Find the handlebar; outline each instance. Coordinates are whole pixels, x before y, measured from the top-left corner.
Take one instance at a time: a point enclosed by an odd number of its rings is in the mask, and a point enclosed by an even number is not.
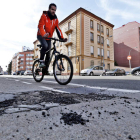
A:
[[[49,39],[61,42],[66,42],[64,41],[59,39],[53,38],[44,37],[46,38],[44,39]]]

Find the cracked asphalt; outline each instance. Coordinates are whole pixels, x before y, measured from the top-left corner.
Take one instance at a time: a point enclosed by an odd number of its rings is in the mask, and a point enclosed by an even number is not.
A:
[[[140,114],[140,95],[139,88],[134,88],[139,86],[139,78],[129,77],[119,77],[115,80],[114,77],[97,77],[93,78],[89,77],[89,81],[86,77],[79,79],[78,83],[74,82],[70,85],[65,86],[61,86],[54,82],[51,78],[47,81],[47,76],[42,83],[36,83],[29,77],[0,77],[0,140],[140,140],[140,120],[139,122]],[[119,86],[116,86],[116,90],[111,84],[109,88],[107,85],[112,80],[120,82],[122,85],[122,80],[130,83],[129,88],[125,87],[124,83],[124,87],[119,90]],[[102,80],[106,80],[106,86],[98,83],[102,83]],[[97,81],[94,86],[90,83],[95,83]],[[78,80],[77,77],[72,80]],[[85,83],[82,82],[85,80]]]

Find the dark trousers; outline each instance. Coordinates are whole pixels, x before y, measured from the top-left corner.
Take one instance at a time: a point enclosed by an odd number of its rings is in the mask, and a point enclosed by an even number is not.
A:
[[[40,35],[38,35],[37,38],[41,44],[42,46],[41,53],[40,60],[44,60],[45,52],[49,50],[51,47],[51,40],[46,40]],[[48,52],[46,56],[46,59],[45,64],[47,65],[50,58],[50,52]]]

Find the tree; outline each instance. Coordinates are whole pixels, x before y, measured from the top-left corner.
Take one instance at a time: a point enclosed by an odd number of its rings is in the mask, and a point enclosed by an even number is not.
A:
[[[115,59],[114,64],[116,66],[118,66],[118,64]]]
[[[10,73],[11,75],[12,67],[12,60],[8,65],[7,71],[9,75]]]

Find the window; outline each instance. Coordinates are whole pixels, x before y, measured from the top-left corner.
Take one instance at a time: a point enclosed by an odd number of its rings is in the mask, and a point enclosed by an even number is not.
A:
[[[103,67],[99,67],[99,70],[103,70]]]
[[[21,60],[24,60],[24,58],[21,58]]]
[[[71,22],[69,22],[68,25],[68,30],[70,30],[71,24]]]
[[[96,70],[99,70],[99,67],[97,66],[92,69]]]
[[[100,43],[100,36],[98,34],[97,38],[97,42]]]
[[[109,46],[109,39],[107,39],[107,46]]]
[[[23,61],[22,63],[19,64],[22,65],[23,65]]]
[[[93,20],[90,20],[90,28],[94,29],[93,28]]]
[[[71,34],[69,34],[68,37],[68,42],[72,41],[71,40]]]
[[[91,62],[90,66],[94,66],[94,60],[91,60]]]
[[[107,27],[106,32],[107,30],[107,34],[109,37],[109,29]]]
[[[92,45],[91,47],[91,55],[95,54],[94,53],[94,49]]]
[[[69,46],[68,49],[68,56],[71,56],[71,46]]]
[[[26,58],[26,60],[34,60],[31,58]]]
[[[93,34],[91,31],[90,36],[90,40],[93,41],[94,41],[93,37],[94,39]]]
[[[101,49],[102,57],[103,55],[103,49]]]
[[[110,51],[107,51],[107,57],[110,58]]]
[[[26,56],[33,56],[33,54],[26,54]]]
[[[101,37],[101,44],[105,43],[104,42],[104,37]]]
[[[101,31],[103,34],[103,25],[101,25]]]
[[[110,70],[110,63],[107,64],[107,69]]]
[[[98,56],[100,56],[100,48],[98,48]]]
[[[19,54],[19,56],[24,56],[24,54]]]
[[[20,69],[23,69],[23,66],[21,66]]]
[[[97,31],[100,31],[100,24],[97,23]]]

